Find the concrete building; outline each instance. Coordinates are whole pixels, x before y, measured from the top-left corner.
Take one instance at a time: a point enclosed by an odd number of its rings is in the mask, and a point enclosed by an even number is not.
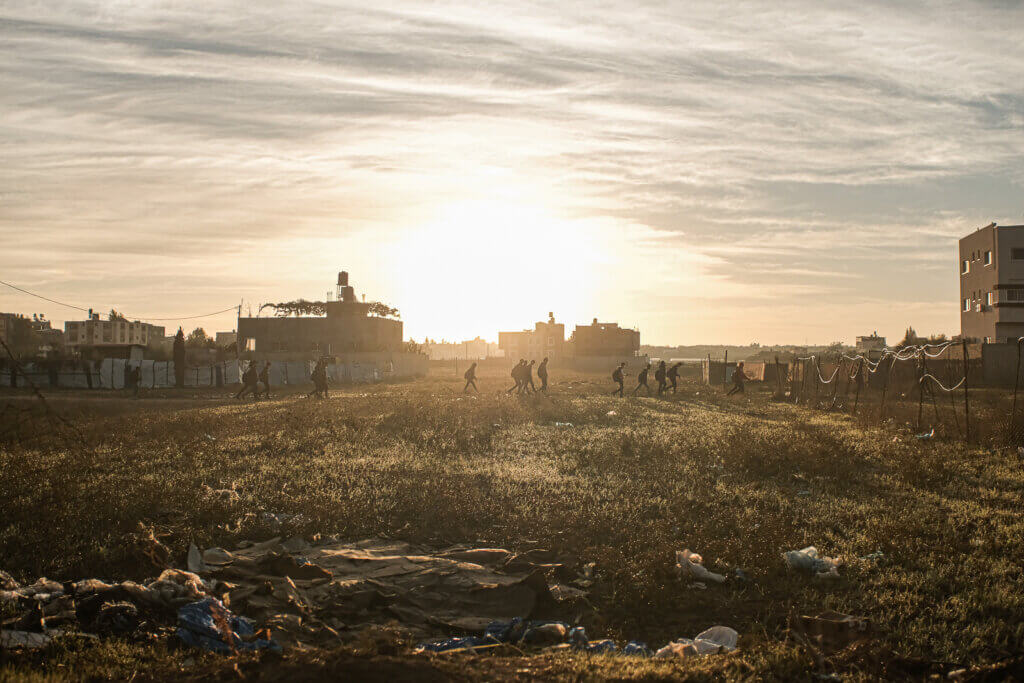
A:
[[[857,336],[856,341],[855,348],[858,353],[867,357],[872,360],[880,356],[886,347],[886,338],[878,335],[876,330],[871,335],[863,336]]]
[[[219,347],[223,347],[228,346],[237,342],[237,332],[233,331],[229,332],[215,332],[215,344]]]
[[[959,245],[961,336],[969,340],[992,342],[1014,341],[1024,335],[1024,225],[1000,226],[992,223],[961,239]]]
[[[556,322],[553,313],[549,313],[549,318],[547,322],[537,322],[534,329],[514,332],[499,332],[498,348],[504,353],[504,358],[517,360],[521,358],[529,360],[539,360],[545,357],[553,359],[560,358],[566,355],[565,326],[561,323]]]
[[[460,342],[435,342],[427,339],[422,346],[423,352],[427,354],[430,360],[481,360],[500,356],[499,346],[483,339],[478,336],[474,339]]]
[[[325,315],[290,317],[239,318],[237,331],[239,351],[252,351],[257,358],[284,360],[314,359],[323,356],[335,356],[352,352],[402,351],[403,343],[403,326],[401,321],[369,314],[374,304],[357,301],[353,287],[348,285],[348,273],[342,271],[338,276],[338,300],[321,303]]]
[[[617,323],[600,323],[595,317],[591,325],[577,325],[569,342],[573,345],[573,352],[577,358],[590,356],[597,357],[633,357],[640,348],[640,331],[624,328],[620,328]]]
[[[106,356],[119,355],[117,351],[133,347],[145,347],[154,348],[159,346],[165,335],[165,328],[138,321],[130,321],[122,319],[108,320],[100,320],[99,314],[93,314],[90,319],[81,321],[65,321],[65,333],[64,340],[67,351],[76,355],[95,355]]]

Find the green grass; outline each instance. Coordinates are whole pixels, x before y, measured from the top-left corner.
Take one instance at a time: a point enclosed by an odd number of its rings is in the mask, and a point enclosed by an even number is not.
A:
[[[133,538],[140,520],[159,529],[181,565],[189,542],[224,546],[273,534],[257,515],[262,511],[301,513],[295,531],[353,537],[383,535],[434,544],[469,542],[518,549],[530,543],[567,550],[597,564],[597,582],[590,595],[596,609],[581,616],[591,636],[639,639],[658,645],[721,623],[741,632],[740,654],[694,662],[659,663],[567,656],[477,658],[471,662],[409,657],[404,651],[292,654],[269,663],[241,662],[247,673],[352,672],[373,661],[396,676],[639,678],[791,678],[816,666],[810,654],[784,640],[789,615],[830,609],[870,617],[876,630],[869,646],[831,659],[820,669],[849,675],[902,677],[1000,661],[1024,653],[1024,474],[1017,452],[914,439],[908,427],[879,429],[849,417],[771,401],[766,391],[727,400],[720,390],[688,384],[670,398],[616,399],[602,377],[574,376],[553,384],[551,399],[506,397],[504,377],[483,377],[481,397],[464,397],[461,379],[437,376],[415,383],[346,389],[323,403],[290,396],[259,404],[120,401],[53,400],[56,410],[70,412],[87,445],[57,440],[3,448],[0,458],[0,567],[24,578],[142,578],[157,572],[140,560]],[[5,673],[64,676],[74,670],[101,677],[236,676],[232,662],[151,646],[106,643],[69,653],[22,656]],[[756,582],[690,591],[673,573],[674,551],[686,547],[702,553],[709,568],[726,574],[741,566]],[[820,583],[785,569],[781,552],[811,545],[850,560],[838,582]],[[233,501],[204,495],[204,486],[236,488]],[[878,549],[888,560],[879,567],[855,559]],[[884,668],[895,661],[922,663],[916,669]]]

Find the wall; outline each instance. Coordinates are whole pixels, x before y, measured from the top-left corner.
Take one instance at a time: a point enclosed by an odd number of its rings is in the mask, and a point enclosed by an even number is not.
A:
[[[997,386],[1012,387],[1014,383],[1014,375],[1017,370],[1018,348],[1018,343],[983,344],[981,350],[984,384],[990,386]],[[1017,380],[1024,386],[1024,366]],[[1021,360],[1023,366],[1024,364],[1024,356]]]

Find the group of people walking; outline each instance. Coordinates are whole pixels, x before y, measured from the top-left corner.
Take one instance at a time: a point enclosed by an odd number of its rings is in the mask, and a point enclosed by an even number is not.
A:
[[[524,394],[542,392],[546,393],[548,389],[548,359],[546,356],[537,367],[536,374],[541,383],[539,390],[533,380],[535,360],[527,361],[523,358],[514,366],[511,372],[511,376],[514,382],[513,386],[506,390],[506,394]],[[468,392],[471,386],[478,394],[479,390],[476,384],[476,373],[477,363],[473,362],[464,374],[466,382],[463,393]]]
[[[660,361],[655,373],[655,379],[658,383],[657,390],[657,396],[667,392],[670,382],[673,395],[677,390],[679,369],[683,363],[678,362],[668,368],[666,361]],[[642,387],[649,396],[651,391],[648,381],[651,364],[647,363],[638,374],[637,379],[638,383],[630,395],[635,396]],[[612,380],[617,383],[618,388],[612,391],[612,395],[624,396],[624,370],[627,365],[624,361],[612,372]]]
[[[241,376],[242,386],[240,390],[236,393],[235,398],[240,399],[247,394],[251,393],[255,399],[259,399],[261,394],[259,385],[262,383],[263,387],[263,394],[264,398],[270,398],[270,379],[269,377],[271,364],[268,360],[259,371],[254,360],[248,366]]]

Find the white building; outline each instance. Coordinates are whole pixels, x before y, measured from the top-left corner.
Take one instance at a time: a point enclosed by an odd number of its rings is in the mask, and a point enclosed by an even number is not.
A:
[[[70,352],[80,351],[84,347],[148,346],[155,345],[163,340],[166,328],[138,321],[130,321],[121,319],[109,320],[100,320],[97,313],[90,320],[65,322],[65,345]]]

